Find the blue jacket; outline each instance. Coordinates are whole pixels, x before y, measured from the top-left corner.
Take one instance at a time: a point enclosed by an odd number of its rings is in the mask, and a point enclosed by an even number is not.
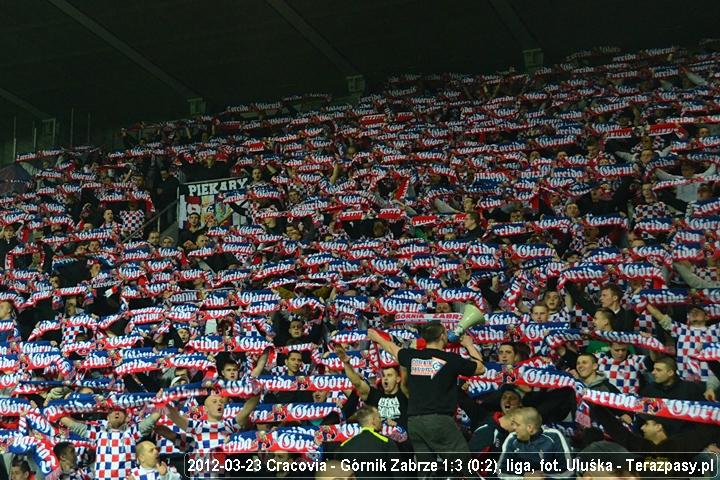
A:
[[[566,467],[571,461],[571,452],[566,440],[561,432],[552,428],[542,428],[540,432],[531,437],[526,443],[517,439],[516,433],[511,433],[503,443],[501,456],[498,461],[499,477],[503,479],[519,479],[529,472],[527,467],[541,472],[541,460],[548,462],[557,461],[557,473],[549,472],[547,467],[542,472],[546,478],[568,478],[572,476],[572,472],[568,471]],[[524,473],[516,473],[515,469],[525,467]]]

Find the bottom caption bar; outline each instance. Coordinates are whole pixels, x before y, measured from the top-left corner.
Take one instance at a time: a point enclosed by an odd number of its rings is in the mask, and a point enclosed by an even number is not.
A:
[[[401,452],[379,458],[370,452],[342,452],[342,458],[334,458],[334,454],[325,452],[299,453],[278,451],[259,454],[244,454],[232,455],[221,453],[189,454],[184,457],[182,466],[185,476],[192,478],[307,478],[326,479],[383,478],[394,479],[427,478],[459,479],[466,478],[497,478],[502,479],[535,478],[586,478],[651,479],[720,478],[720,455],[712,452],[695,453],[669,452],[581,452],[568,455],[567,452],[516,452],[498,457],[469,455],[465,452],[447,452],[432,460],[419,460],[410,452]]]

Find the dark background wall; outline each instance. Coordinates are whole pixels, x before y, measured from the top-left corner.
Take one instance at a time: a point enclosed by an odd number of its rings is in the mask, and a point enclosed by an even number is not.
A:
[[[188,116],[187,97],[202,96],[209,112],[252,101],[272,101],[286,95],[307,92],[325,92],[347,96],[347,74],[362,74],[370,90],[391,74],[440,72],[485,73],[513,66],[522,69],[523,48],[542,48],[546,64],[555,63],[574,51],[599,45],[617,45],[627,50],[674,45],[694,46],[701,38],[720,37],[720,0],[675,1],[655,0],[446,0],[239,0],[122,0],[2,0],[0,6],[0,154],[6,160],[14,138],[19,152],[31,148],[34,123],[41,144],[51,140],[41,132],[41,116],[57,118],[55,144],[69,144],[71,111],[73,119],[73,143],[108,141],[108,131],[138,120],[157,120]],[[157,70],[138,64],[137,57]]]

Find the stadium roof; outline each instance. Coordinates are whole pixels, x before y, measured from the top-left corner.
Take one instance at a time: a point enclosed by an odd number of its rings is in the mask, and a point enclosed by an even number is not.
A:
[[[0,3],[0,129],[6,131],[14,116],[33,118],[45,116],[67,118],[72,107],[80,115],[92,114],[95,121],[115,126],[139,119],[152,120],[188,116],[187,98],[203,97],[210,112],[249,101],[274,100],[285,95],[308,92],[347,93],[347,75],[362,74],[370,86],[395,73],[452,71],[468,73],[488,72],[522,64],[522,49],[542,48],[547,65],[574,51],[597,45],[617,45],[627,49],[696,44],[700,38],[720,36],[720,4],[717,0],[675,1],[615,0],[593,1],[561,0],[374,0],[352,1],[322,0],[221,0],[210,2],[195,0],[5,0]]]

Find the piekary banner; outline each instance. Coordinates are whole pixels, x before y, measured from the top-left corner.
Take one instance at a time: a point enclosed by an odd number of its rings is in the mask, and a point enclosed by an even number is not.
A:
[[[184,228],[189,214],[198,213],[201,218],[201,223],[205,225],[209,216],[214,217],[218,225],[228,224],[237,225],[244,225],[248,223],[247,215],[243,215],[235,211],[226,203],[221,202],[219,197],[222,193],[236,191],[243,188],[247,182],[247,178],[226,178],[217,180],[188,183],[181,187],[181,193],[179,197],[177,218],[179,228]],[[249,207],[249,202],[244,200],[235,206],[244,211]]]

